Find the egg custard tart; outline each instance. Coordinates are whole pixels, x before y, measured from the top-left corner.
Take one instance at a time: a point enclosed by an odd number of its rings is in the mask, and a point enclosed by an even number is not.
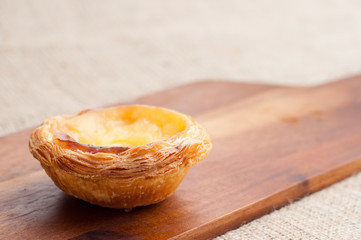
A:
[[[42,167],[58,187],[68,194],[96,205],[105,207],[125,209],[157,203],[163,200],[172,194],[181,182],[190,168],[206,157],[212,147],[209,137],[204,129],[189,116],[168,109],[143,105],[129,105],[102,109],[86,110],[74,116],[57,116],[46,119],[41,126],[35,129],[30,136],[29,148],[34,157],[40,161]]]

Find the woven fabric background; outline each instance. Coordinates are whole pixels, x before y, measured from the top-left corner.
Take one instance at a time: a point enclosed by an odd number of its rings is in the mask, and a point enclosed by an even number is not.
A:
[[[84,109],[132,99],[151,92],[202,79],[224,79],[245,82],[253,82],[292,85],[309,85],[320,84],[340,77],[361,73],[361,0],[318,0],[294,1],[290,0],[254,1],[227,0],[221,1],[160,1],[30,0],[0,0],[0,136],[39,124],[46,117],[58,114],[72,114]],[[219,237],[218,239],[359,239],[361,235],[361,173],[292,204]]]

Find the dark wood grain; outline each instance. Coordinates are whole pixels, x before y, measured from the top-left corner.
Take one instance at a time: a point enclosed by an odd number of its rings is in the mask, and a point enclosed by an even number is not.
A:
[[[138,99],[136,103],[148,104],[168,107],[194,116],[210,133],[214,147],[209,157],[192,169],[173,196],[159,204],[134,209],[130,212],[97,207],[66,195],[56,188],[37,162],[28,152],[27,143],[31,129],[0,138],[0,210],[0,239],[169,239],[207,239],[237,227],[244,223],[261,216],[289,202],[321,189],[348,176],[361,170],[361,76],[351,78],[325,85],[309,88],[296,88],[213,81],[196,83],[161,92]]]

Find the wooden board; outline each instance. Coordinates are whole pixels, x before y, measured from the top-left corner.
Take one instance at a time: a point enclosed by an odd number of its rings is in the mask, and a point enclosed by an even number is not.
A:
[[[66,195],[54,186],[37,161],[28,153],[27,142],[31,129],[0,138],[0,239],[167,239],[173,237],[177,239],[204,239],[216,236],[263,215],[291,201],[323,188],[361,170],[361,77],[358,76],[329,84],[311,88],[296,88],[235,83],[214,81],[197,83],[176,88],[138,99],[136,102],[168,107],[192,115],[209,131],[214,147],[209,157],[193,168],[173,196],[159,204],[134,209],[127,213],[121,210],[113,210],[94,206]]]

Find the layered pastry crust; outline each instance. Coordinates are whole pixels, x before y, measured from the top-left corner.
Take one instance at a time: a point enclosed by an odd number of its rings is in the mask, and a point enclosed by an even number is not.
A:
[[[128,106],[121,106],[104,109],[86,110],[74,116],[60,116],[48,118],[43,124],[32,132],[29,143],[30,152],[39,160],[42,166],[57,186],[66,193],[96,205],[114,208],[131,208],[160,202],[172,194],[186,175],[190,167],[202,160],[209,152],[212,147],[210,140],[205,130],[189,116],[167,109],[142,105],[132,105]]]

